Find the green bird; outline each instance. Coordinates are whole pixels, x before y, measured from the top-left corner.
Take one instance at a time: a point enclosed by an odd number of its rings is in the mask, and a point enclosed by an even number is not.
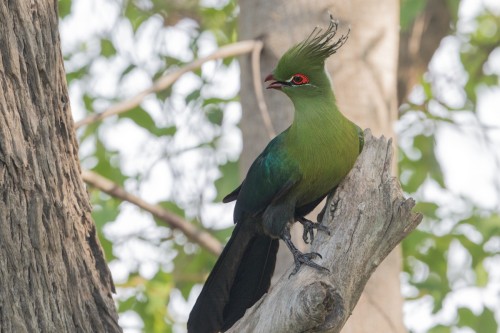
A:
[[[293,122],[286,130],[274,138],[252,164],[242,184],[225,198],[224,202],[236,201],[234,212],[235,227],[233,233],[208,278],[190,314],[187,327],[189,333],[210,333],[228,330],[268,289],[275,265],[279,239],[283,240],[293,254],[295,267],[291,275],[295,274],[303,264],[320,270],[329,271],[313,261],[317,257],[322,257],[317,253],[301,253],[290,240],[290,225],[297,221],[304,225],[304,241],[310,235],[312,241],[313,229],[328,230],[324,227],[303,217],[311,212],[340,182],[352,168],[363,146],[363,135],[361,129],[342,114],[337,107],[329,76],[325,70],[325,60],[339,49],[347,39],[347,35],[333,41],[339,24],[331,18],[329,27],[324,31],[316,27],[308,38],[291,48],[282,56],[273,72],[265,81],[270,81],[268,88],[282,91],[292,100],[295,109]]]

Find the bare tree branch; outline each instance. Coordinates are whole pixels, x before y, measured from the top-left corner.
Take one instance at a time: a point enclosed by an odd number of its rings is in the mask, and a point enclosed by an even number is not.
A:
[[[259,42],[253,50],[251,56],[252,72],[252,76],[254,88],[255,93],[258,107],[267,132],[270,139],[276,136],[276,132],[273,126],[270,114],[266,103],[264,98],[261,80],[261,72],[260,59],[261,53],[263,46],[263,42]]]
[[[118,103],[110,107],[104,111],[87,117],[74,123],[76,128],[96,122],[108,117],[126,112],[140,105],[147,95],[167,89],[170,86],[184,74],[199,68],[208,61],[240,55],[252,52],[257,47],[262,48],[262,41],[247,40],[234,43],[220,48],[208,56],[198,59],[187,65],[171,73],[165,75],[154,82],[152,86],[148,88],[127,100]]]
[[[321,232],[317,237],[311,249],[323,255],[323,259],[317,262],[332,272],[326,273],[305,266],[295,275],[289,278],[292,267],[289,268],[273,288],[227,332],[339,332],[349,317],[362,292],[367,281],[375,269],[399,242],[405,237],[420,223],[422,216],[411,211],[414,204],[413,199],[404,199],[399,181],[391,176],[392,145],[390,140],[373,138],[368,129],[365,133],[365,146],[353,169],[329,201],[323,221],[331,231],[331,237]]]
[[[123,188],[109,180],[89,170],[83,170],[82,177],[87,184],[91,185],[112,196],[129,202],[149,212],[159,219],[165,222],[173,228],[181,230],[190,240],[195,242],[210,252],[216,255],[220,254],[222,250],[222,246],[220,242],[207,232],[199,229],[192,224],[178,216],[158,206],[146,202],[140,198],[124,190]]]

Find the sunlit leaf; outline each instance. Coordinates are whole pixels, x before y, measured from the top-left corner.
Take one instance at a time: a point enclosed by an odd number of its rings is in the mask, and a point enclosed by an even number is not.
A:
[[[138,125],[143,128],[147,130],[151,129],[155,127],[155,122],[151,116],[145,110],[140,107],[135,107],[135,108],[127,112],[123,113],[118,117],[122,118],[126,118],[130,119],[136,123]]]
[[[114,46],[112,41],[108,39],[101,39],[101,53],[103,56],[108,58],[115,55],[116,54],[116,50]]]
[[[63,18],[65,17],[71,13],[72,1],[73,0],[59,0],[58,3],[58,7],[59,15],[62,19]]]
[[[439,325],[437,325],[433,327],[427,332],[430,333],[451,333],[451,328],[447,326]]]
[[[216,201],[222,201],[223,198],[234,190],[239,184],[240,179],[239,178],[239,163],[230,161],[223,165],[219,168],[222,174],[220,178],[215,181],[215,185],[217,190],[217,194]]]
[[[475,315],[469,308],[462,308],[464,307],[458,309],[458,314],[459,318],[458,327],[467,327],[472,328],[475,332],[488,333],[497,333],[498,324],[495,319],[493,312],[489,309],[485,307],[482,312],[479,316]]]

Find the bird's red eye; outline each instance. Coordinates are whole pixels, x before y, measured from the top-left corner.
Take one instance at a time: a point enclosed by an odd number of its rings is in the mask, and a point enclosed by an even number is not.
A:
[[[302,74],[296,74],[292,76],[291,82],[296,85],[301,85],[309,83],[309,79],[306,75]]]

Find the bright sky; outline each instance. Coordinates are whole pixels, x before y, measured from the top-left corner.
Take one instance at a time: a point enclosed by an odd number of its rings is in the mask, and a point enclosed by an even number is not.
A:
[[[82,41],[91,39],[105,31],[113,30],[115,46],[137,62],[146,64],[145,69],[137,71],[123,86],[118,86],[117,74],[129,64],[125,59],[117,57],[112,63],[101,61],[92,70],[98,75],[90,85],[103,96],[120,96],[125,98],[146,88],[151,84],[150,76],[161,64],[151,60],[150,54],[159,49],[189,61],[190,54],[186,51],[189,39],[187,34],[192,27],[188,21],[168,30],[159,45],[151,43],[162,26],[161,19],[151,19],[135,38],[130,26],[115,20],[120,10],[115,1],[87,0],[74,0],[73,5],[73,14],[61,22],[62,50],[67,52],[79,46]],[[500,200],[496,186],[500,186],[500,173],[496,161],[500,161],[500,87],[482,91],[478,106],[478,119],[468,113],[457,115],[456,120],[461,126],[440,125],[437,135],[437,151],[445,176],[445,180],[452,192],[468,197],[479,206],[490,208],[498,207]],[[147,167],[164,152],[165,141],[151,142],[145,132],[131,124],[122,123],[103,130],[107,143],[123,155],[123,167],[126,173],[132,174]],[[146,277],[151,276],[156,272],[162,254],[141,243],[117,248],[122,260],[111,263],[111,270],[116,281],[124,281],[131,265],[140,259],[140,273]],[[445,39],[430,66],[433,75],[451,78],[457,82],[464,80],[464,73],[458,58],[458,41],[451,37]],[[120,217],[105,230],[113,238],[154,229],[154,223],[149,215],[130,205],[124,205]],[[165,171],[165,165],[160,162],[151,171],[149,179],[138,194],[150,202],[167,199],[173,176]],[[213,62],[205,65],[202,70],[217,83],[217,91],[232,97],[239,88],[238,76],[240,71],[236,65],[223,72]],[[239,104],[233,103],[226,112],[225,128],[227,135],[221,139],[228,143],[227,154],[236,159],[241,149],[241,137],[236,127],[241,115]],[[485,300],[487,304],[498,304],[497,294],[500,288],[497,283],[488,291],[478,297],[478,291],[466,289],[454,295],[449,309],[464,302],[476,309],[480,309],[479,299]],[[484,4],[492,10],[500,11],[500,0],[464,0],[461,5],[459,30],[464,31],[471,29],[472,19]],[[406,322],[416,333],[425,332],[430,322],[421,318],[428,318],[430,300],[424,300],[406,307]],[[207,223],[227,226],[231,224],[231,207],[212,205],[212,215],[218,219],[207,217]],[[178,100],[183,98],[201,81],[194,75],[186,74],[175,87]],[[74,119],[79,120],[84,114],[84,106],[81,100],[82,88],[74,84],[70,90]],[[444,204],[450,204],[451,198],[446,196],[435,186],[428,184],[423,195]],[[151,97],[144,104],[157,122],[166,122],[161,106]],[[85,55],[66,64],[67,68],[87,62],[87,57],[99,54],[100,45],[90,42]],[[178,297],[170,310],[185,320],[193,299],[187,304]],[[180,147],[188,147],[197,142],[187,130],[181,129],[176,144]],[[459,103],[462,96],[452,84],[443,82],[445,98]],[[209,54],[216,46],[212,36],[208,34],[203,36],[202,54]],[[488,138],[493,144],[485,146],[483,131],[477,128],[478,120],[497,129],[488,132]],[[121,324],[129,327],[140,326],[140,321],[131,314],[120,319]],[[489,61],[490,70],[500,73],[500,52],[496,52]],[[178,112],[176,122],[179,128],[190,120]],[[192,174],[196,174],[196,167],[203,162],[199,157],[191,156],[196,162],[187,164],[193,167]],[[81,146],[82,157],[94,149],[87,143]],[[453,311],[443,312],[443,320],[448,320]],[[500,269],[491,271],[494,276],[500,281]],[[417,100],[421,97],[417,88],[411,97]],[[175,99],[171,102],[182,108],[182,102]],[[136,184],[132,182],[126,184],[135,190]],[[93,161],[85,161],[84,166],[90,167]],[[138,332],[141,330],[127,329],[126,333]],[[410,117],[403,122],[416,121]],[[176,331],[182,332],[183,328],[177,326]],[[406,128],[403,123],[396,128]]]

